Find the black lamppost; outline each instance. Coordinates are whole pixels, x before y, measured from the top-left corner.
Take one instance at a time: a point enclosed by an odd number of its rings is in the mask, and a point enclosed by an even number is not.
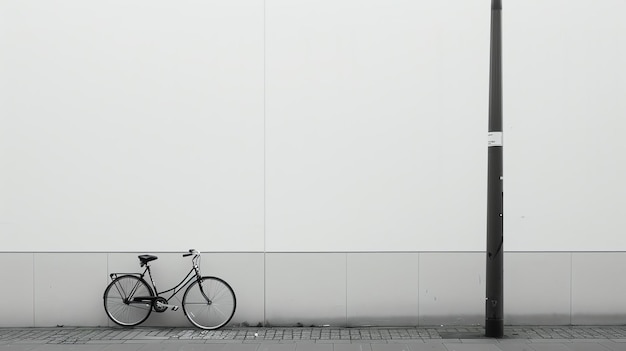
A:
[[[503,165],[502,126],[502,83],[501,10],[501,0],[492,0],[491,7],[491,28],[489,108],[488,145],[488,185],[487,218],[486,310],[485,328],[487,337],[493,337],[498,338],[504,336],[503,305]]]

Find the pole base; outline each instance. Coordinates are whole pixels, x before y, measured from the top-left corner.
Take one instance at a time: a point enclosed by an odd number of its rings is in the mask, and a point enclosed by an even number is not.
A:
[[[502,319],[486,319],[485,324],[485,336],[487,337],[498,338],[502,338],[504,335],[504,323]]]

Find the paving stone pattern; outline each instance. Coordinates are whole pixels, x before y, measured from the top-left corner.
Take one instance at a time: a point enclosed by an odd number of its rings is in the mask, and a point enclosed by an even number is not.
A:
[[[483,337],[484,330],[481,326],[458,327],[449,327],[412,328],[334,328],[330,327],[310,328],[235,328],[212,331],[184,328],[162,328],[140,327],[127,329],[123,328],[94,328],[72,327],[46,328],[0,328],[0,344],[28,343],[33,344],[66,344],[166,342],[184,341],[191,342],[246,343],[280,342],[337,343],[345,342],[354,343],[362,342],[367,343],[390,343],[410,340],[422,342],[434,341],[475,340],[482,342],[490,340]],[[527,340],[531,339],[535,341],[600,340],[626,342],[626,326],[545,327],[531,326],[527,327],[505,327],[505,336],[501,341]]]

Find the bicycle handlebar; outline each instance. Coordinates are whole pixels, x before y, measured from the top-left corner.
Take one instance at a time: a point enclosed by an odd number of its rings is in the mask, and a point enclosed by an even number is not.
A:
[[[188,257],[194,255],[199,255],[199,252],[198,251],[194,249],[190,249],[188,253],[183,254],[183,257]]]

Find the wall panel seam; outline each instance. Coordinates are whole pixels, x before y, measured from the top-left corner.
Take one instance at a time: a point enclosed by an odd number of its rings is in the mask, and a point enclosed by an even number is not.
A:
[[[421,274],[420,276],[421,258],[421,253],[417,253],[417,260],[418,264],[417,269],[417,284],[418,288],[417,299],[417,323],[416,323],[418,327],[421,326],[420,305],[420,298],[421,286],[420,282]]]
[[[263,237],[263,275],[263,325],[267,326],[267,86],[266,82],[267,72],[266,58],[267,56],[266,51],[267,31],[266,27],[267,21],[267,14],[266,1],[263,0]]]
[[[35,295],[36,297],[35,291],[36,287],[35,283],[35,253],[32,253],[32,304],[32,326],[35,327],[36,316],[35,315],[36,311],[35,310]]]
[[[345,269],[344,274],[345,294],[345,325],[348,326],[348,275],[348,254],[346,251],[345,256]]]
[[[574,253],[570,251],[570,283],[569,281],[570,289],[570,297],[569,320],[569,324],[572,325],[573,321],[573,259]]]

